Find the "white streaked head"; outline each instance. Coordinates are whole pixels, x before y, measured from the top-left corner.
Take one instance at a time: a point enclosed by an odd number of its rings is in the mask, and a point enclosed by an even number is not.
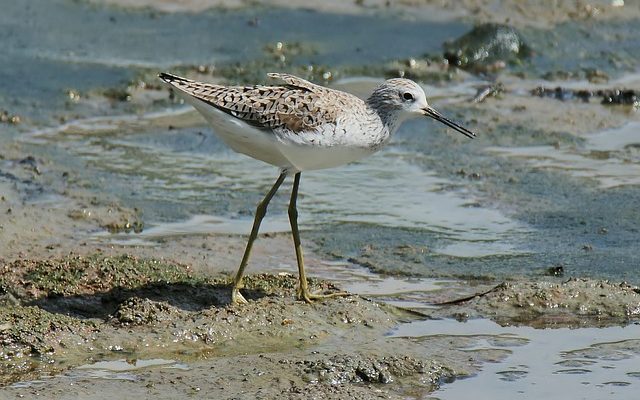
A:
[[[432,118],[471,138],[475,137],[474,133],[443,116],[428,104],[424,90],[416,83],[408,79],[397,78],[386,81],[375,89],[371,95],[367,100],[367,104],[378,113],[385,123],[395,128],[404,120],[421,116],[427,116]]]
[[[396,78],[387,80],[375,89],[367,101],[370,106],[378,111],[389,113],[396,114],[396,118],[403,120],[414,116],[425,115],[422,111],[424,108],[429,107],[424,90],[416,83],[407,79]]]

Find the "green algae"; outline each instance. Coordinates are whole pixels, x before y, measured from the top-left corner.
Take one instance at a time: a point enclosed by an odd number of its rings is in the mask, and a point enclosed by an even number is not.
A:
[[[76,335],[80,332],[88,332],[96,327],[92,323],[61,314],[50,313],[38,307],[32,306],[15,306],[0,308],[0,326],[2,327],[1,342],[3,346],[27,346],[29,355],[44,355],[54,352],[57,346],[52,344],[50,340],[54,339],[58,346],[65,346],[64,341],[53,337],[60,337]]]
[[[22,379],[56,371],[67,357],[66,353],[82,351],[73,348],[84,343],[90,344],[102,327],[100,319],[88,319],[82,312],[82,307],[72,301],[90,303],[87,307],[108,308],[108,303],[97,302],[91,298],[108,291],[138,288],[147,285],[160,283],[166,285],[178,282],[192,285],[205,279],[196,277],[184,266],[148,259],[140,259],[126,255],[107,257],[96,254],[85,257],[71,256],[62,259],[42,260],[16,260],[1,267],[0,287],[4,293],[4,306],[0,308],[0,386]]]
[[[0,308],[0,386],[29,377],[36,377],[46,372],[51,372],[57,369],[53,364],[53,355],[80,343],[87,342],[96,329],[96,325],[91,321],[82,320],[61,314],[48,312],[39,307],[31,306],[8,306]]]
[[[161,261],[149,259],[141,259],[128,255],[121,255],[113,257],[106,257],[98,255],[85,256],[72,256],[59,260],[17,260],[4,266],[0,283],[6,290],[23,299],[35,299],[48,296],[65,296],[99,292],[103,292],[115,288],[135,288],[154,283],[165,283],[186,282],[190,283],[201,282],[202,278],[195,278],[187,267]]]

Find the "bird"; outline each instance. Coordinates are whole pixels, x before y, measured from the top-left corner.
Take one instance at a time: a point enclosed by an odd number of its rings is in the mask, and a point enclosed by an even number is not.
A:
[[[279,168],[279,174],[274,184],[257,206],[251,231],[231,289],[231,302],[237,304],[247,304],[246,300],[240,291],[243,287],[243,276],[249,260],[252,248],[269,203],[287,177],[294,176],[288,211],[298,269],[299,284],[297,290],[297,298],[310,304],[314,300],[347,295],[342,292],[326,294],[311,293],[306,279],[303,253],[298,225],[297,196],[302,172],[335,167],[353,162],[375,153],[385,146],[404,121],[418,117],[429,117],[470,138],[476,137],[475,133],[445,117],[430,105],[421,86],[412,80],[400,78],[389,79],[377,86],[365,101],[351,94],[316,84],[296,76],[284,73],[267,73],[268,77],[282,82],[275,85],[229,86],[200,82],[164,72],[157,76],[199,112],[213,128],[215,134],[233,150]]]

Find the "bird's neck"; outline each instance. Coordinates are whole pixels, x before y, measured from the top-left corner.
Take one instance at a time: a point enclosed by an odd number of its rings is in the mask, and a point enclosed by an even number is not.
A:
[[[394,134],[400,126],[404,119],[396,112],[392,111],[387,112],[378,110],[376,113],[380,119],[382,123],[388,131],[390,135]]]
[[[371,112],[376,115],[391,134],[395,133],[404,119],[401,116],[395,108],[388,107],[383,103],[376,102],[375,99],[369,98],[366,103]]]

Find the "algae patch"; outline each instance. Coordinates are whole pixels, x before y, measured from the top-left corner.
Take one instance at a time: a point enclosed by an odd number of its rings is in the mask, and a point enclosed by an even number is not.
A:
[[[57,370],[61,367],[60,363],[73,353],[87,352],[101,330],[101,320],[87,319],[86,310],[90,308],[97,310],[108,307],[108,303],[92,300],[90,296],[109,290],[140,287],[146,284],[176,282],[195,282],[188,270],[184,267],[151,260],[140,260],[130,256],[105,257],[97,256],[85,257],[72,256],[61,260],[18,260],[1,267],[0,287],[4,293],[5,306],[0,309],[0,352],[2,356],[0,385]]]
[[[64,349],[88,342],[96,328],[92,322],[46,311],[38,307],[9,306],[0,308],[0,387],[21,379],[38,377],[47,371],[51,372],[59,369],[59,366],[54,366],[54,354],[60,352],[64,353]]]
[[[72,256],[59,260],[18,260],[3,266],[0,284],[11,291],[16,296],[23,299],[37,299],[49,296],[65,296],[101,292],[116,288],[134,288],[153,283],[197,282],[202,280],[194,277],[187,267],[150,259],[140,259],[127,255],[112,257],[104,257],[95,255],[90,257]]]

